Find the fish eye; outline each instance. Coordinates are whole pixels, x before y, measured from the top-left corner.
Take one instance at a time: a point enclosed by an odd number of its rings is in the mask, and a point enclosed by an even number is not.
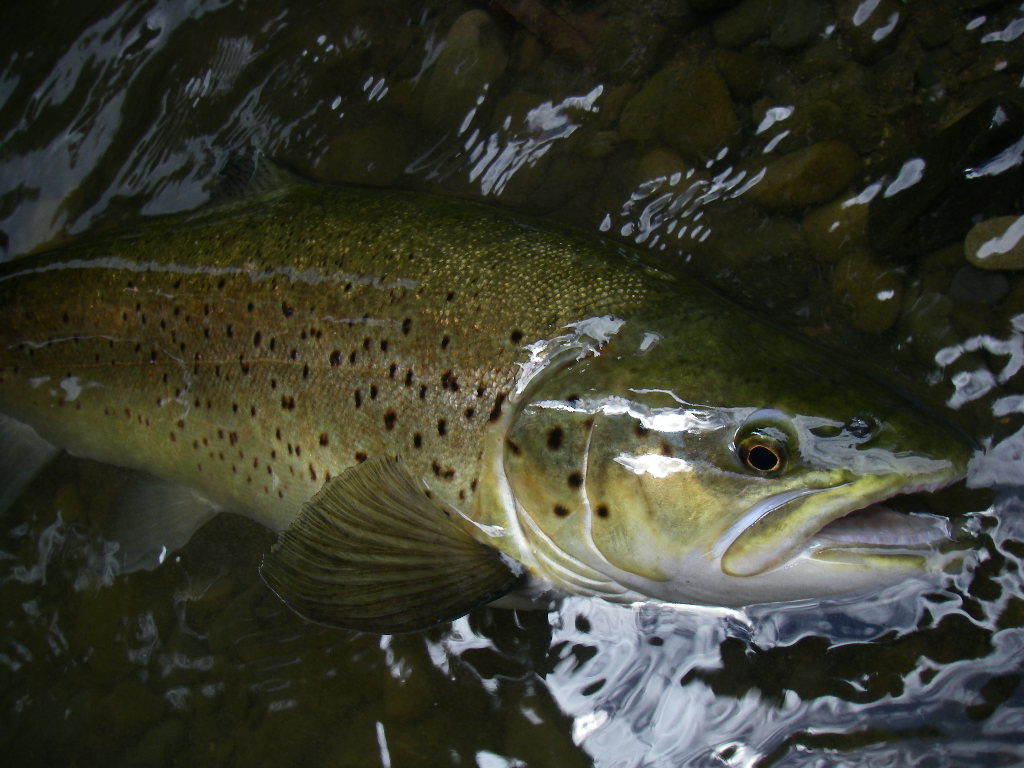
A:
[[[774,475],[779,473],[784,469],[787,459],[787,453],[785,445],[782,441],[762,433],[754,433],[740,441],[737,447],[739,456],[745,467],[761,475]]]

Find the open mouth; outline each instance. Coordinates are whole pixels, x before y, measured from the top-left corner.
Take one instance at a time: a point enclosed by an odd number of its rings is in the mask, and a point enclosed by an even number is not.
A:
[[[814,550],[838,547],[885,551],[890,550],[929,549],[952,539],[952,526],[948,519],[931,513],[898,511],[884,504],[875,504],[855,510],[825,525],[809,541],[809,549]]]
[[[759,502],[718,539],[713,552],[720,555],[723,570],[733,576],[753,576],[784,564],[803,554],[819,559],[836,560],[840,553],[895,559],[910,554],[926,555],[953,541],[953,526],[946,517],[913,509],[922,499],[921,493],[931,493],[956,481],[960,476],[946,476],[910,485],[901,478],[872,477],[870,487],[865,488],[865,477],[858,481],[859,488],[854,489],[847,485],[780,493]]]

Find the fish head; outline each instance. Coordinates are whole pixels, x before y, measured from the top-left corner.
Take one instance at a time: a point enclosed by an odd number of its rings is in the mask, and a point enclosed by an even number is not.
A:
[[[941,515],[894,511],[885,504],[895,496],[935,490],[962,478],[973,449],[969,441],[939,416],[835,356],[786,333],[711,313],[704,317],[621,322],[612,335],[555,355],[524,386],[504,437],[503,470],[528,566],[544,579],[565,590],[627,600],[652,598],[672,602],[733,606],[821,597],[878,587],[914,575],[948,570],[960,557],[951,522]]]

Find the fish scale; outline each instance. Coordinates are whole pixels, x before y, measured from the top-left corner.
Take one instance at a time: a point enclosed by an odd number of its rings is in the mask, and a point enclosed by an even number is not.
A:
[[[140,235],[65,249],[61,254],[14,261],[0,274],[0,304],[5,307],[0,403],[29,418],[46,437],[80,455],[136,467],[194,487],[222,506],[243,511],[279,530],[322,483],[353,464],[380,454],[399,455],[453,505],[469,507],[479,474],[483,430],[498,417],[530,340],[542,338],[580,314],[622,304],[644,287],[641,278],[583,267],[565,239],[528,229],[512,218],[500,219],[502,251],[495,255],[493,221],[485,232],[471,209],[456,211],[425,198],[308,186],[261,204],[255,218],[246,205],[150,226]],[[523,309],[545,306],[543,316]]]

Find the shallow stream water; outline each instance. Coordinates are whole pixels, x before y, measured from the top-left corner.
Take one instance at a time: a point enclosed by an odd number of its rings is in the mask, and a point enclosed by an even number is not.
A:
[[[865,597],[734,611],[569,599],[552,612],[485,609],[427,632],[383,638],[321,628],[298,619],[263,586],[255,568],[273,536],[245,518],[221,515],[157,570],[119,576],[101,523],[129,473],[64,455],[37,477],[0,520],[0,749],[6,765],[429,766],[943,766],[1024,764],[1024,418],[1024,253],[990,269],[975,247],[1024,213],[1024,5],[974,0],[790,0],[395,2],[346,1],[297,3],[96,0],[77,3],[12,1],[0,13],[0,242],[8,259],[85,233],[208,203],[218,172],[236,155],[260,151],[305,176],[327,182],[401,187],[486,200],[631,242],[664,267],[694,274],[767,319],[823,340],[856,362],[903,382],[955,419],[982,445],[967,483],[924,503],[966,525],[977,543],[966,569],[940,583],[899,585]]]

